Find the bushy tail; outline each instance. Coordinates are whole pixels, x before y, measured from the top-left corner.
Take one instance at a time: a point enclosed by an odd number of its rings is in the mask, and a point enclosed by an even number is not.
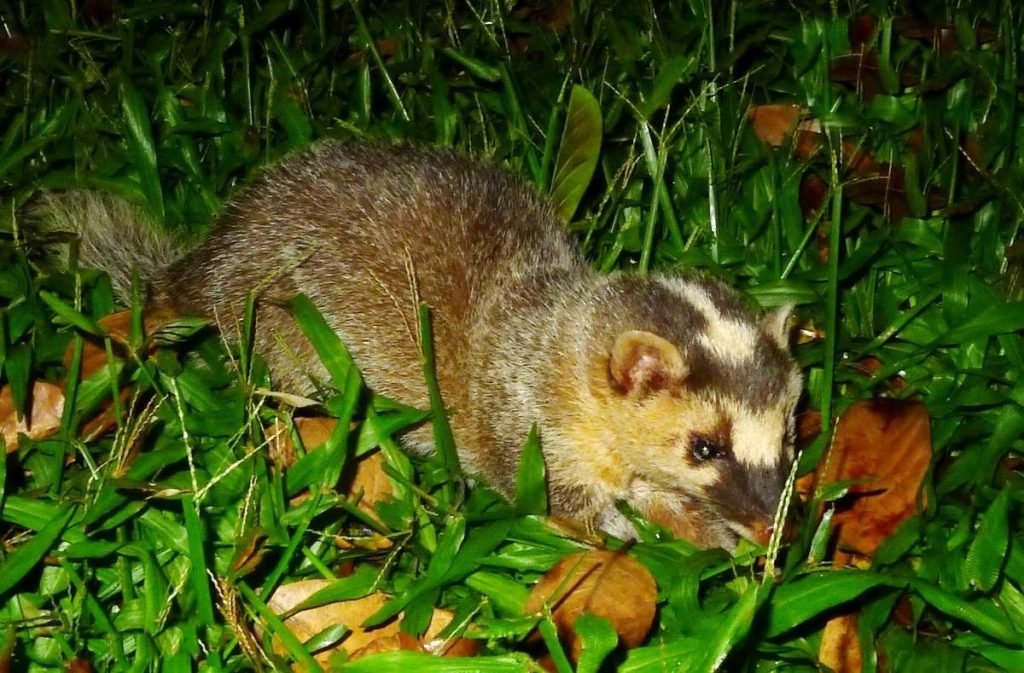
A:
[[[133,269],[137,269],[143,283],[184,253],[184,245],[173,237],[150,215],[141,207],[121,197],[108,193],[92,191],[70,190],[71,191],[43,193],[29,213],[30,227],[39,233],[54,234],[61,232],[77,234],[79,241],[79,265],[102,269],[108,273],[117,296],[126,303],[130,301]]]

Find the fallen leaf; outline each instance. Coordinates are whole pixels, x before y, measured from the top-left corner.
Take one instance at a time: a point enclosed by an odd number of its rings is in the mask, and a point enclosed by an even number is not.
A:
[[[353,460],[352,471],[346,470],[348,474],[342,486],[344,492],[352,497],[358,497],[358,508],[376,518],[375,504],[382,502],[391,498],[394,492],[392,484],[384,469],[384,459],[381,451]]]
[[[79,658],[75,658],[67,665],[66,673],[92,673],[93,669],[90,662]]]
[[[864,175],[882,173],[881,165],[877,162],[872,154],[861,143],[850,140],[846,140],[842,142],[841,150],[844,169],[849,174],[855,175],[860,174]]]
[[[105,316],[98,320],[98,324],[105,329],[112,342],[112,349],[115,354],[124,355],[126,346],[130,339],[131,327],[131,311],[121,311]],[[107,355],[104,341],[93,336],[84,335],[84,340],[81,361],[80,378],[84,380],[107,367]],[[107,400],[94,415],[80,429],[80,434],[84,437],[95,437],[116,426],[116,421],[111,400]],[[152,335],[172,321],[175,317],[167,311],[160,310],[150,312],[143,316],[143,324],[146,335]],[[74,342],[68,344],[64,357],[64,365],[66,370],[70,368],[74,350]],[[127,403],[131,395],[131,389],[126,387],[120,391],[121,403]],[[149,352],[155,351],[156,343],[150,340]]]
[[[559,561],[533,588],[524,606],[525,614],[539,613],[546,604],[551,610],[553,619],[561,639],[570,645],[570,654],[575,662],[580,655],[582,643],[572,630],[576,620],[582,613],[591,613],[606,619],[610,622],[625,647],[632,648],[642,643],[651,629],[655,615],[657,588],[654,579],[646,568],[626,553],[603,550],[595,550],[572,554]]]
[[[31,50],[33,43],[29,37],[22,34],[0,34],[0,54],[8,56],[19,56],[27,53]]]
[[[823,206],[828,194],[828,183],[813,173],[807,173],[802,177],[799,193],[799,203],[805,219],[809,222],[815,219]]]
[[[829,72],[830,79],[835,82],[849,85],[865,100],[870,100],[883,91],[879,70],[878,54],[872,50],[841,55],[830,61]]]
[[[822,640],[819,650],[819,661],[835,673],[860,673],[862,669],[862,654],[859,642],[857,627],[858,619],[856,614],[846,614],[832,619],[827,623],[822,636]]]
[[[117,12],[113,0],[85,0],[82,5],[81,10],[81,14],[90,25],[97,26],[107,26],[111,24],[115,21]]]
[[[877,28],[877,21],[874,17],[867,15],[860,15],[850,19],[849,26],[849,36],[851,47],[855,50],[859,51],[868,45],[874,36]]]
[[[857,177],[847,182],[843,188],[843,195],[853,202],[878,208],[887,216],[890,221],[900,221],[909,214],[909,208],[905,196],[902,170],[897,174]]]
[[[98,320],[98,324],[106,330],[114,345],[114,353],[122,353],[130,338],[132,311],[125,310],[104,316]],[[84,334],[81,377],[87,378],[104,368],[107,363],[106,349],[103,340]],[[173,320],[174,316],[163,310],[146,313],[143,317],[144,332],[148,335],[154,334]],[[64,361],[65,368],[69,368],[75,345],[71,342],[65,352]],[[155,350],[155,344],[150,342],[150,351]]]
[[[948,54],[958,50],[962,47],[955,26],[951,24],[938,24],[927,19],[911,16],[901,16],[894,19],[892,25],[895,32],[904,37],[929,43],[940,54]],[[985,21],[980,21],[974,33],[979,44],[993,43],[998,38],[998,31],[993,23]]]
[[[750,107],[747,113],[757,138],[768,145],[775,147],[783,146],[796,129],[799,121],[807,112],[806,108],[792,104],[771,104]]]
[[[850,489],[851,503],[839,507],[832,521],[838,532],[838,549],[869,558],[904,520],[918,512],[918,492],[932,457],[930,416],[926,408],[918,402],[886,400],[856,402],[840,419],[829,456],[819,471],[819,485],[826,485],[839,481],[857,481]]]
[[[908,518],[916,514],[923,503],[919,497],[921,484],[932,459],[930,416],[923,404],[910,401],[878,400],[859,402],[850,407],[838,423],[830,452],[817,472],[818,488],[839,481],[852,481],[848,499],[839,502],[833,520],[837,547],[833,557],[833,566],[866,565],[882,543]],[[834,617],[827,625],[819,651],[820,660],[838,673],[860,671],[861,652],[856,627],[856,613]]]
[[[42,439],[55,433],[60,427],[65,402],[62,388],[52,383],[37,381],[33,383],[29,399],[29,407],[22,419],[18,420],[10,387],[5,385],[0,391],[0,429],[8,454],[18,449],[18,434],[24,434],[34,440]]]
[[[560,33],[571,26],[573,15],[573,0],[547,0],[540,2],[527,2],[517,3],[516,8],[512,13],[515,19],[524,23],[532,23],[543,29],[547,30],[553,33]]]
[[[349,659],[354,660],[367,656],[383,652],[403,650],[412,651],[424,651],[421,643],[414,637],[403,632],[399,632],[390,636],[376,638],[360,649],[351,652]]]
[[[814,157],[824,146],[825,137],[820,128],[820,124],[816,124],[813,128],[806,121],[799,124],[796,131],[796,140],[794,144],[794,155],[802,160],[807,161]]]
[[[324,417],[294,417],[292,421],[304,448],[308,451],[312,450],[326,442],[337,425],[337,419]],[[279,466],[284,469],[290,468],[297,459],[297,452],[290,433],[288,426],[280,421],[275,421],[266,431],[270,446],[270,457]]]
[[[341,624],[351,630],[337,645],[315,654],[314,658],[324,666],[333,652],[344,651],[352,659],[378,652],[402,649],[420,649],[443,653],[447,656],[470,656],[476,653],[477,643],[463,638],[456,638],[445,641],[438,636],[451,622],[455,615],[447,610],[435,609],[430,624],[421,638],[417,639],[401,632],[399,618],[372,629],[363,629],[361,625],[389,600],[388,596],[378,592],[353,600],[337,602],[298,612],[285,619],[285,625],[299,641],[304,642],[330,626]],[[309,580],[282,585],[272,594],[266,605],[277,614],[285,613],[318,591],[331,584],[331,580]],[[279,643],[275,641],[275,650],[282,651]]]
[[[881,210],[891,222],[898,222],[911,213],[906,191],[906,173],[904,169],[887,163],[880,163],[866,150],[849,142],[843,142],[843,155],[847,178],[843,186],[843,197],[853,202]],[[828,183],[813,173],[807,173],[802,178],[799,195],[799,201],[805,220],[810,221],[817,217],[827,198],[829,190]],[[946,206],[946,199],[937,189],[930,189],[924,194],[926,209],[937,210]]]
[[[339,491],[352,497],[358,497],[358,508],[376,519],[375,504],[385,501],[393,495],[393,488],[391,482],[384,469],[383,456],[379,451],[350,461],[346,467],[342,482],[339,486]],[[316,417],[294,417],[293,422],[304,447],[308,451],[323,444],[330,437],[337,425],[337,419]],[[294,464],[297,454],[290,434],[285,424],[276,421],[266,430],[270,443],[270,454],[273,460],[286,470]]]

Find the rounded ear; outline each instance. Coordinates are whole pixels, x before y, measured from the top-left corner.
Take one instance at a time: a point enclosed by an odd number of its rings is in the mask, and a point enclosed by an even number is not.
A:
[[[789,348],[789,336],[790,332],[788,322],[793,310],[793,305],[788,304],[779,307],[765,315],[761,321],[761,326],[768,336],[778,345],[782,348],[788,350]]]
[[[609,372],[612,382],[619,391],[631,396],[636,396],[677,387],[682,383],[688,372],[680,352],[671,342],[651,332],[631,330],[621,333],[617,338],[609,357]]]

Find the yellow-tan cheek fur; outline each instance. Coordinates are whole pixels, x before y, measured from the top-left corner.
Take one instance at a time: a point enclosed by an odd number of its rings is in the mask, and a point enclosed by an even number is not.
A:
[[[698,466],[688,459],[693,434],[712,435],[721,422],[721,414],[717,406],[704,400],[673,396],[665,394],[646,400],[631,413],[627,412],[618,425],[623,428],[623,445],[628,447],[636,475],[656,487],[673,490],[683,490],[697,495],[718,478],[718,471],[713,463]]]
[[[567,441],[578,447],[588,447],[583,451],[574,452],[575,464],[563,468],[590,475],[607,490],[624,493],[636,479],[660,490],[681,490],[698,495],[719,476],[713,465],[695,466],[686,462],[692,432],[710,433],[719,423],[719,412],[713,404],[703,401],[683,398],[663,393],[639,401],[612,394],[580,397],[580,404],[561,429]]]

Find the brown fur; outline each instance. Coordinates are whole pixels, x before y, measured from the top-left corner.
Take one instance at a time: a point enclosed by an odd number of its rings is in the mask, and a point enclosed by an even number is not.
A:
[[[283,306],[298,292],[307,293],[352,351],[371,388],[402,401],[426,407],[427,398],[413,325],[418,298],[432,306],[439,380],[464,466],[509,496],[513,494],[520,447],[534,421],[540,425],[553,511],[625,537],[635,532],[615,507],[620,499],[643,511],[674,512],[701,546],[730,545],[772,517],[789,453],[786,431],[799,386],[799,374],[785,347],[783,314],[760,323],[731,289],[704,277],[598,275],[581,260],[548,202],[503,169],[445,151],[408,146],[322,143],[267,170],[234,200],[205,242],[165,269],[151,269],[151,303],[186,314],[202,313],[229,327],[238,319],[247,292],[258,287],[257,346],[269,361],[278,387],[294,393],[310,390],[309,374],[325,377],[325,372]],[[689,450],[695,434],[713,436],[727,454],[720,460],[698,465]],[[733,428],[777,428],[777,435],[731,448]],[[423,429],[409,436],[412,446],[428,451],[430,434]],[[93,262],[105,266],[101,253]]]

